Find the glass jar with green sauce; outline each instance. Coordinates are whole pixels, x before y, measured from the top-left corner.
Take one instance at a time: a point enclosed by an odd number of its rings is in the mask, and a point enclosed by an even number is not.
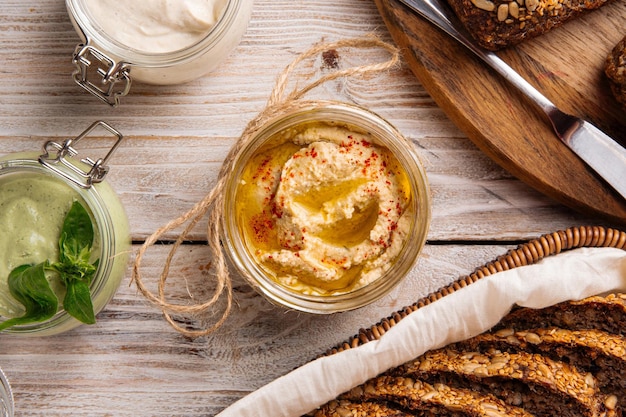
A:
[[[112,298],[126,272],[130,251],[130,239],[128,221],[123,206],[113,189],[104,179],[108,171],[107,162],[122,140],[122,135],[106,123],[98,121],[76,138],[67,140],[61,144],[51,141],[44,143],[44,153],[21,153],[8,155],[0,159],[0,228],[3,232],[0,236],[0,322],[23,315],[26,308],[11,295],[7,277],[17,267],[24,265],[34,265],[46,261],[53,262],[59,258],[59,239],[64,220],[73,203],[78,202],[86,209],[92,222],[94,235],[90,263],[97,262],[97,269],[89,285],[94,313],[99,313]],[[61,308],[65,290],[58,273],[46,272],[46,278],[59,301],[59,309],[53,317],[43,321],[9,327],[2,332],[23,335],[46,335],[57,334],[74,328],[82,323]],[[76,143],[99,127],[118,137],[114,145],[105,157],[94,161],[89,158],[77,159]]]
[[[12,392],[8,380],[0,368],[0,417],[14,417],[14,405]]]

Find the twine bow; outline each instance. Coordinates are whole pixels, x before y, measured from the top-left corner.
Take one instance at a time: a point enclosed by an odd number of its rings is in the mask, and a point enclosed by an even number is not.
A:
[[[329,81],[343,77],[371,74],[388,70],[397,65],[399,61],[399,52],[397,48],[373,35],[348,39],[325,43],[319,43],[300,55],[281,72],[268,100],[266,107],[247,125],[239,139],[232,148],[223,163],[214,188],[188,211],[161,227],[149,236],[137,252],[132,270],[131,281],[135,283],[139,291],[154,305],[161,309],[167,322],[177,331],[190,338],[205,336],[217,330],[226,320],[232,308],[233,297],[231,280],[220,240],[221,234],[221,220],[223,213],[223,193],[227,177],[232,168],[235,157],[265,123],[270,118],[287,111],[296,104],[300,104],[302,97],[311,90]],[[211,256],[216,285],[211,297],[202,303],[180,304],[169,302],[166,296],[165,289],[172,261],[177,251],[187,236],[208,213],[207,241],[209,252]],[[343,48],[380,48],[387,51],[391,56],[387,61],[342,69],[327,74],[301,88],[295,87],[290,93],[286,92],[290,77],[299,64],[322,53]],[[145,286],[141,272],[141,265],[144,255],[164,234],[181,226],[187,224],[172,245],[159,278],[157,295]],[[172,315],[192,318],[216,308],[217,303],[224,294],[227,302],[212,325],[199,329],[191,329],[181,326]]]

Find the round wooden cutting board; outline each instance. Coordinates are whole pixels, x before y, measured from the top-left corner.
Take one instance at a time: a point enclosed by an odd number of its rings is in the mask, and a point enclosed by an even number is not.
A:
[[[592,171],[556,137],[543,113],[497,74],[450,37],[413,13],[397,0],[375,0],[379,11],[395,42],[401,49],[413,73],[456,125],[484,152],[498,164],[535,189],[580,212],[599,216],[607,220],[626,224],[626,201]],[[532,84],[564,111],[584,118],[603,130],[622,145],[626,147],[626,112],[612,96],[603,71],[604,61],[609,52],[626,34],[626,0],[616,1],[538,37],[497,53]]]

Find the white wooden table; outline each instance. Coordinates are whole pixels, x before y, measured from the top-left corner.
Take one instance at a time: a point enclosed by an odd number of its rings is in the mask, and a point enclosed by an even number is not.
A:
[[[581,216],[531,189],[491,162],[449,121],[405,65],[370,80],[349,79],[328,83],[315,91],[312,97],[334,99],[362,105],[385,117],[415,143],[424,160],[432,190],[432,222],[425,249],[412,280],[406,280],[384,299],[360,310],[328,316],[315,316],[290,312],[269,304],[238,277],[234,276],[234,309],[223,327],[210,336],[190,340],[173,331],[159,312],[138,293],[128,273],[112,303],[98,316],[98,322],[52,338],[22,339],[0,335],[0,365],[13,385],[17,416],[175,416],[214,415],[245,395],[309,360],[390,314],[478,267],[527,239],[575,225],[601,224],[601,220]],[[210,75],[185,85],[163,87],[135,84],[119,108],[109,108],[76,86],[71,78],[71,55],[78,40],[61,0],[2,0],[0,23],[0,154],[39,149],[45,139],[75,136],[95,120],[104,119],[121,131],[127,138],[112,161],[108,178],[127,208],[135,249],[156,229],[187,210],[210,190],[222,161],[247,124],[264,106],[278,73],[298,55],[322,40],[332,41],[373,32],[392,42],[372,0],[258,0],[246,35],[227,60]],[[201,226],[181,250],[171,275],[186,278],[191,286],[202,278],[202,266],[209,262]],[[160,270],[168,245],[166,241],[149,250],[144,261],[144,274],[152,286]],[[340,55],[342,65],[350,65],[351,54]]]

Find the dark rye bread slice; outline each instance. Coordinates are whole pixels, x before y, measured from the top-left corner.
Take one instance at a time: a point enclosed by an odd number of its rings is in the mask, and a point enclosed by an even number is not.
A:
[[[475,39],[479,45],[490,50],[496,50],[517,44],[523,41],[543,34],[583,14],[609,3],[612,0],[448,0],[449,4],[465,28]]]
[[[515,309],[502,319],[492,330],[495,331],[508,328],[521,329],[557,327],[572,330],[596,329],[615,334],[626,335],[626,294],[611,294],[606,296],[595,296],[586,298],[579,301],[567,301],[542,309],[520,308]]]
[[[508,405],[491,394],[474,392],[470,390],[450,387],[443,384],[430,385],[421,381],[406,377],[380,376],[370,380],[364,384],[353,389],[340,397],[340,401],[348,401],[355,403],[363,401],[368,403],[375,402],[386,404],[393,408],[405,410],[414,416],[452,416],[493,417],[500,416],[523,417],[533,417],[528,412],[518,407]],[[315,416],[322,417],[324,414]]]
[[[585,330],[575,331],[557,328],[531,329],[517,331],[509,328],[500,330],[494,333],[485,333],[454,345],[455,349],[482,352],[502,351],[512,353],[521,351],[541,354],[549,357],[554,360],[560,360],[574,366],[581,372],[594,374],[601,390],[618,398],[626,398],[626,365],[626,337],[619,335],[611,334],[598,330]]]
[[[525,352],[513,353],[483,353],[458,351],[447,348],[428,352],[417,359],[395,369],[390,373],[414,377],[432,384],[442,383],[454,387],[469,389],[483,393],[491,393],[509,404],[521,407],[536,416],[587,417],[609,417],[621,415],[614,398],[600,392],[595,379],[592,374],[583,374],[574,368],[562,362],[554,361],[544,356]]]

